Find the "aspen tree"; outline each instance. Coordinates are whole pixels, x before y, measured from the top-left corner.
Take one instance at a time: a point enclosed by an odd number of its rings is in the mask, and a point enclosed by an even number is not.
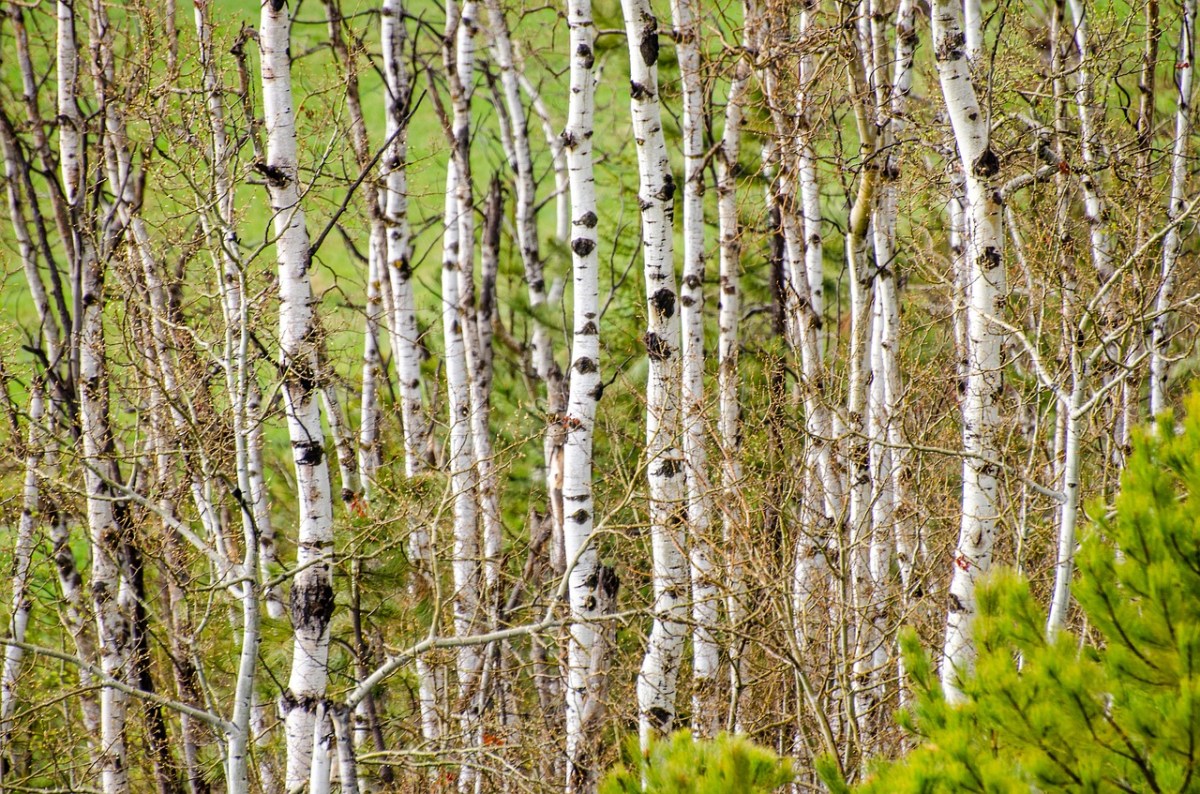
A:
[[[716,158],[716,176],[719,252],[718,343],[718,428],[722,458],[721,465],[722,536],[727,564],[732,580],[726,603],[727,621],[732,632],[739,632],[748,612],[741,560],[742,533],[750,526],[742,492],[739,354],[741,343],[739,330],[741,307],[740,273],[741,269],[741,231],[738,220],[737,193],[738,166],[746,98],[750,81],[750,55],[758,46],[759,9],[756,0],[747,0],[743,5],[742,53],[728,91],[721,145]],[[734,639],[729,646],[732,720],[735,732],[741,729],[741,690],[745,671],[742,662],[742,640]]]
[[[380,34],[386,93],[385,121],[388,144],[382,161],[381,174],[385,185],[384,220],[386,235],[387,280],[391,293],[392,313],[388,330],[392,357],[395,361],[402,425],[405,477],[410,479],[422,476],[428,468],[430,427],[424,403],[420,337],[412,278],[412,242],[408,216],[407,157],[407,139],[412,87],[405,62],[407,37],[404,22],[404,7],[401,0],[384,0],[381,12]],[[445,688],[441,671],[422,657],[416,660],[422,737],[428,742],[440,737],[439,693]],[[432,596],[434,590],[434,562],[429,528],[420,522],[410,529],[409,553],[415,564],[410,591],[419,598]]]
[[[950,601],[941,670],[943,685],[950,700],[960,697],[956,677],[970,671],[974,654],[971,626],[977,610],[975,583],[991,566],[998,511],[996,470],[993,462],[997,444],[998,407],[996,403],[1002,387],[1002,332],[991,319],[1004,292],[1002,217],[994,184],[1000,163],[991,147],[988,116],[982,112],[964,48],[962,10],[955,0],[937,0],[932,7],[933,41],[939,81],[956,142],[957,154],[966,181],[968,242],[965,263],[967,271],[965,394],[962,401],[963,447],[967,455],[963,460],[962,515],[949,592]]]
[[[13,564],[11,612],[8,638],[24,643],[31,611],[30,583],[35,524],[41,517],[39,508],[41,501],[39,469],[43,457],[44,439],[42,426],[45,402],[41,385],[35,382],[30,389],[28,442],[25,451],[25,467],[22,491],[22,506],[13,548]],[[18,678],[24,650],[16,645],[5,646],[3,667],[0,673],[0,765],[0,776],[11,768],[11,742],[14,712],[18,695]]]
[[[598,218],[593,158],[595,83],[595,33],[590,0],[568,0],[566,8],[571,52],[567,125],[562,136],[570,183],[573,298],[571,358],[563,460],[564,555],[569,569],[568,596],[571,620],[567,656],[566,711],[567,793],[588,794],[595,789],[594,744],[598,723],[605,710],[604,671],[606,651],[604,635],[591,621],[603,612],[605,596],[615,596],[615,577],[600,562],[594,539],[595,505],[593,494],[593,441],[597,403],[601,395]]]
[[[486,0],[490,26],[493,56],[500,71],[504,112],[511,132],[513,165],[516,175],[515,231],[524,271],[532,325],[530,352],[533,370],[546,389],[546,411],[549,416],[563,415],[567,408],[567,386],[556,359],[551,335],[541,315],[548,309],[545,275],[537,229],[536,181],[528,131],[529,121],[521,96],[522,75],[517,70],[509,27],[499,0]],[[561,429],[550,423],[543,441],[543,461],[550,486],[550,508],[557,536],[563,532],[563,513],[561,488],[553,488],[562,468],[563,442]],[[562,157],[562,142],[558,136],[549,135],[557,186],[562,200],[567,198],[567,169]],[[542,101],[535,91],[535,108]]]
[[[280,347],[285,411],[297,481],[299,508],[297,547],[297,573],[291,586],[291,613],[295,635],[291,674],[282,704],[286,715],[287,765],[285,784],[289,789],[302,785],[309,779],[317,701],[324,696],[328,678],[329,626],[334,606],[331,554],[333,545],[332,508],[329,474],[318,400],[320,369],[316,340],[315,303],[310,279],[311,255],[301,198],[289,51],[291,22],[285,2],[278,0],[263,2],[259,31],[264,119],[267,138],[266,161],[256,166],[265,176],[273,213],[280,299]]]
[[[1192,91],[1195,66],[1195,28],[1196,6],[1194,0],[1184,0],[1181,5],[1182,12],[1175,70],[1176,98],[1175,131],[1171,155],[1171,176],[1167,215],[1169,221],[1175,221],[1184,209],[1189,146],[1192,133]],[[1177,226],[1167,232],[1163,242],[1160,282],[1155,301],[1151,343],[1150,384],[1150,413],[1156,416],[1167,407],[1168,351],[1168,328],[1174,285],[1177,279],[1177,264],[1182,246],[1182,236]]]
[[[679,299],[682,330],[681,358],[682,446],[685,469],[688,540],[692,589],[693,649],[693,730],[702,739],[717,733],[720,653],[716,633],[720,601],[714,578],[714,543],[710,535],[711,513],[710,481],[708,474],[704,401],[704,288],[705,266],[704,234],[705,150],[703,136],[705,120],[700,51],[700,21],[696,4],[690,0],[674,0],[671,5],[683,100],[682,122],[684,161],[683,208],[683,277]]]
[[[448,4],[443,48],[453,111],[449,136],[452,150],[446,178],[445,228],[443,237],[442,310],[450,433],[449,463],[453,493],[454,547],[452,562],[454,586],[454,621],[456,637],[466,638],[479,632],[485,615],[487,593],[482,592],[479,525],[482,518],[485,536],[494,535],[499,520],[486,407],[480,365],[480,345],[475,314],[473,189],[469,158],[470,132],[470,100],[473,89],[477,3],[467,0],[462,5]],[[464,746],[473,746],[481,741],[482,683],[485,655],[478,645],[464,644],[457,650],[458,711]],[[463,763],[458,777],[459,791],[468,791],[476,784],[477,772],[471,764]]]
[[[118,519],[109,483],[114,466],[110,457],[113,443],[109,422],[109,386],[104,326],[106,258],[86,244],[76,251],[82,308],[79,320],[79,409],[89,533],[92,556],[91,580],[92,604],[96,619],[101,669],[106,677],[124,682],[132,673],[132,618],[134,597],[130,581],[121,575],[120,560],[127,534]],[[105,794],[124,794],[129,788],[127,749],[125,730],[129,695],[111,685],[100,689],[101,784]],[[77,48],[74,7],[64,3],[59,8],[58,58],[60,102],[71,107],[82,131],[83,125],[78,109],[76,87],[80,59]],[[84,142],[82,134],[59,139],[64,167],[64,193],[76,208],[77,239],[85,240],[84,191],[82,163]],[[89,15],[96,72],[102,75],[112,59],[104,17],[94,19]],[[107,249],[114,245],[111,230],[103,241]],[[97,97],[103,102],[106,93],[100,90]],[[118,175],[117,185],[124,184]]]
[[[650,365],[647,387],[646,452],[653,561],[654,621],[637,684],[639,728],[643,748],[658,733],[669,732],[674,725],[676,688],[686,632],[687,559],[684,553],[685,475],[679,443],[680,413],[679,365],[680,336],[673,254],[673,197],[676,189],[662,128],[658,78],[659,24],[647,0],[623,0],[622,5],[631,69],[631,110],[638,162],[644,269],[647,303],[647,331],[643,339]]]

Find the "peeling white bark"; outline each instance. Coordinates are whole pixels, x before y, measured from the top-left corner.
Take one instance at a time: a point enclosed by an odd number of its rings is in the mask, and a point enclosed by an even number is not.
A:
[[[426,471],[429,458],[428,444],[430,427],[423,400],[420,337],[412,279],[412,245],[408,214],[407,177],[407,129],[411,87],[405,62],[407,38],[403,20],[404,9],[401,0],[384,0],[381,13],[381,38],[385,81],[387,90],[386,131],[390,143],[383,159],[382,173],[385,183],[384,221],[386,233],[386,268],[392,303],[389,337],[399,387],[404,451],[404,469],[406,478],[418,477]],[[428,743],[437,740],[441,734],[439,699],[442,688],[439,671],[422,658],[416,661],[422,736]],[[428,527],[419,522],[410,528],[409,553],[414,565],[411,591],[420,598],[431,597],[434,591],[431,539]]]
[[[975,591],[977,579],[990,568],[998,514],[997,473],[990,461],[996,458],[999,419],[997,403],[1002,387],[1002,330],[988,318],[999,309],[1004,290],[1002,216],[995,184],[1000,162],[990,147],[987,117],[979,103],[963,45],[961,7],[953,0],[936,0],[932,11],[934,44],[939,80],[955,137],[959,159],[966,179],[968,246],[965,262],[967,270],[965,391],[962,404],[964,458],[963,465],[962,517],[949,592],[950,602],[941,671],[943,687],[951,702],[961,698],[957,677],[970,671],[974,658],[972,625],[977,609]]]
[[[647,0],[621,0],[631,67],[631,109],[638,162],[648,329],[644,339],[649,361],[646,419],[647,469],[650,497],[650,525],[653,553],[654,622],[637,684],[639,731],[644,749],[655,735],[669,732],[674,725],[677,678],[686,635],[688,567],[684,552],[685,474],[679,443],[680,427],[679,351],[680,336],[673,254],[672,201],[676,189],[663,134],[658,92],[659,24]]]
[[[1195,67],[1195,30],[1196,0],[1183,0],[1179,43],[1176,59],[1175,78],[1177,94],[1176,99],[1175,134],[1171,157],[1171,180],[1167,211],[1168,222],[1174,221],[1184,209],[1184,200],[1187,181],[1189,146],[1192,133],[1192,89]],[[1181,251],[1183,238],[1178,226],[1173,226],[1164,238],[1160,282],[1155,302],[1155,312],[1152,329],[1150,375],[1150,413],[1155,416],[1167,408],[1168,353],[1169,341],[1168,328],[1174,285],[1177,278],[1176,265]]]
[[[334,605],[331,557],[333,538],[330,481],[318,400],[321,372],[318,356],[314,299],[309,272],[311,257],[299,182],[296,133],[290,70],[290,20],[284,0],[267,0],[263,3],[259,30],[264,117],[267,140],[266,162],[259,167],[265,175],[273,212],[280,301],[280,341],[284,404],[296,475],[298,492],[297,574],[292,582],[291,601],[294,641],[291,675],[283,699],[287,745],[286,788],[293,789],[309,780],[317,703],[326,694],[329,627]]]
[[[741,250],[737,200],[737,174],[745,100],[749,82],[751,65],[748,57],[739,59],[728,93],[721,144],[716,160],[719,256],[718,339],[718,429],[721,453],[722,536],[730,581],[726,604],[726,618],[734,639],[729,645],[732,724],[734,732],[742,731],[741,693],[745,670],[739,633],[748,614],[742,561],[743,533],[750,527],[750,518],[741,490],[742,473],[741,464],[740,379],[739,372],[741,292],[740,288]],[[758,7],[755,0],[747,0],[743,5],[742,45],[747,54],[757,46]]]
[[[714,576],[715,543],[711,535],[711,502],[706,443],[704,377],[704,294],[705,262],[704,237],[705,147],[703,138],[705,119],[700,50],[701,25],[694,0],[674,0],[671,4],[677,55],[681,75],[683,102],[682,122],[684,165],[683,206],[683,276],[679,299],[682,330],[682,439],[686,486],[686,505],[692,593],[693,701],[693,731],[700,738],[713,737],[719,729],[721,712],[718,679],[721,653],[716,636],[719,613],[720,597]]]
[[[595,35],[590,0],[567,0],[570,53],[570,88],[567,125],[562,137],[570,181],[573,300],[573,326],[568,404],[562,421],[565,427],[562,486],[564,555],[569,571],[568,597],[571,617],[567,658],[566,712],[567,794],[591,794],[598,778],[592,751],[598,719],[606,706],[593,660],[605,652],[602,631],[593,623],[585,622],[598,616],[602,607],[602,572],[598,552],[592,540],[595,518],[593,494],[593,437],[597,403],[601,394],[598,235],[598,222],[593,161]]]
[[[29,425],[28,440],[25,452],[25,468],[22,492],[22,507],[12,552],[12,596],[8,638],[20,643],[24,643],[32,606],[29,591],[35,526],[40,517],[40,479],[38,470],[42,460],[45,441],[42,424],[45,404],[41,385],[35,382],[30,389]],[[6,645],[3,666],[0,676],[0,766],[0,776],[7,770],[14,713],[18,695],[18,681],[24,650],[16,645]]]

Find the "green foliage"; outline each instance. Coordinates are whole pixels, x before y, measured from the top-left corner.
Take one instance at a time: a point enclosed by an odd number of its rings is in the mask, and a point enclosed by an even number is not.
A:
[[[767,794],[793,781],[795,775],[790,762],[742,737],[722,733],[712,741],[694,741],[689,731],[678,731],[668,739],[655,741],[646,756],[641,755],[635,738],[628,750],[629,764],[618,766],[607,775],[600,787],[600,794],[729,794]]]
[[[1082,637],[1063,632],[1051,642],[1045,638],[1045,614],[1032,597],[1028,583],[1011,572],[997,572],[981,591],[976,635],[980,653],[975,674],[965,685],[966,703],[953,707],[944,700],[933,665],[911,634],[903,643],[916,697],[915,710],[900,719],[922,742],[902,761],[877,767],[857,790],[864,792],[1139,792],[1200,791],[1198,698],[1200,655],[1200,392],[1188,400],[1188,417],[1178,432],[1170,415],[1161,418],[1155,433],[1138,438],[1113,510],[1093,505],[1094,523],[1081,547],[1074,592],[1088,629]],[[836,786],[841,783],[826,769],[822,771]]]

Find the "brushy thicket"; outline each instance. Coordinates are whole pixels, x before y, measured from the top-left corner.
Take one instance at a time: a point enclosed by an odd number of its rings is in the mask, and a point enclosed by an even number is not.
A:
[[[1187,401],[1187,415],[1178,429],[1169,413],[1137,440],[1112,510],[1097,502],[1089,509],[1095,520],[1078,556],[1079,572],[1074,588],[1083,617],[1082,630],[1045,638],[1046,612],[1033,598],[1027,580],[1011,571],[997,571],[981,594],[981,617],[977,626],[980,655],[975,675],[965,682],[966,704],[947,705],[931,660],[910,633],[904,644],[917,701],[913,710],[899,712],[901,722],[920,744],[902,761],[880,766],[855,791],[882,794],[953,792],[1175,792],[1200,790],[1200,537],[1200,391]],[[833,791],[848,791],[828,761],[822,770]]]

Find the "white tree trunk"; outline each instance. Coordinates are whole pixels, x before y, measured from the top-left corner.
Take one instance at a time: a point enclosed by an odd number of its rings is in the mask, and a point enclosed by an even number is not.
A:
[[[711,500],[707,461],[704,383],[704,294],[705,262],[704,237],[705,147],[703,138],[705,117],[700,51],[700,22],[694,0],[674,0],[671,4],[677,55],[681,73],[683,104],[682,122],[684,165],[683,206],[683,279],[679,298],[682,329],[682,440],[685,469],[688,536],[692,589],[693,702],[692,723],[694,733],[701,738],[713,737],[719,728],[721,715],[719,686],[720,648],[716,638],[720,598],[714,575],[715,544],[710,536]]]
[[[41,426],[44,414],[44,399],[41,385],[35,382],[30,389],[29,426],[28,442],[25,452],[25,469],[22,493],[22,507],[12,553],[12,597],[8,637],[17,642],[24,643],[32,605],[29,592],[35,526],[40,518],[40,477],[38,471],[43,458],[44,432]],[[24,650],[16,645],[6,645],[4,655],[3,669],[0,676],[0,776],[10,767],[9,755],[20,668]]]
[[[447,26],[443,49],[453,109],[450,163],[447,168],[445,231],[443,247],[443,325],[450,418],[450,466],[454,495],[454,616],[456,636],[467,637],[479,632],[485,621],[490,593],[481,591],[479,524],[481,518],[485,544],[501,532],[488,419],[487,393],[475,307],[473,189],[469,156],[471,115],[470,109],[474,72],[477,2],[466,0],[459,8],[455,2],[447,5]],[[458,711],[464,747],[481,743],[482,683],[485,655],[481,646],[465,645],[457,651]],[[473,790],[478,774],[473,765],[464,762],[459,775],[459,791]]]
[[[109,413],[109,401],[104,330],[104,299],[105,261],[87,246],[79,251],[81,280],[82,314],[79,320],[79,404],[88,522],[93,560],[91,586],[102,670],[108,676],[124,681],[132,675],[133,595],[130,583],[121,575],[120,562],[126,535],[117,522],[109,479],[113,468]],[[110,686],[102,688],[100,697],[101,777],[104,794],[123,794],[129,787],[125,730],[128,695]],[[104,104],[106,97],[105,85],[111,83],[111,42],[104,10],[92,5],[90,18],[98,99]],[[78,61],[73,25],[64,32],[63,14],[60,10],[59,62]],[[65,91],[75,106],[75,84],[66,85],[60,74],[60,91]],[[64,162],[72,155],[82,161],[82,137],[73,142],[79,149],[64,155]],[[77,183],[67,194],[79,197],[84,186]],[[108,177],[117,185],[125,184],[119,173]],[[77,66],[71,67],[71,76],[77,76]],[[60,150],[69,143],[60,139]]]
[[[900,401],[903,390],[899,367],[899,266],[895,259],[895,229],[897,216],[899,165],[889,158],[885,165],[885,179],[880,203],[883,228],[890,230],[891,255],[882,259],[889,264],[881,271],[877,294],[881,304],[881,339],[884,373],[885,411],[890,457],[890,486],[892,493],[895,550],[903,591],[901,603],[906,606],[910,597],[917,543],[906,501],[906,438],[900,413]],[[907,127],[908,97],[911,90],[914,54],[917,42],[913,0],[901,0],[897,10],[895,76],[893,80],[890,123],[892,140],[898,139]]]
[[[836,548],[833,523],[843,512],[843,487],[832,458],[831,441],[835,434],[834,422],[824,398],[824,370],[821,339],[821,322],[823,266],[822,225],[819,190],[808,131],[800,130],[808,116],[812,67],[811,57],[802,53],[799,86],[795,97],[797,113],[795,119],[786,112],[788,100],[774,70],[763,69],[763,82],[778,143],[774,146],[779,162],[779,172],[771,187],[780,218],[785,276],[785,323],[789,344],[796,350],[800,361],[799,385],[808,439],[804,451],[805,484],[802,499],[802,529],[794,552],[792,589],[797,638],[802,647],[807,640],[804,625],[815,602],[831,588],[829,556]],[[812,34],[812,10],[808,3],[801,6],[797,35],[803,39]],[[763,47],[769,50],[781,40],[782,32],[773,27],[763,32]],[[794,197],[798,192],[801,200],[798,208]]]
[[[533,159],[528,134],[528,118],[520,96],[522,77],[514,64],[513,44],[500,0],[487,0],[494,56],[500,72],[505,110],[511,130],[513,157],[516,174],[516,235],[525,274],[531,319],[531,359],[535,373],[546,389],[546,411],[550,416],[561,415],[567,408],[564,378],[555,357],[552,337],[541,315],[548,312],[545,276],[537,233],[536,188]],[[551,424],[547,429],[543,446],[544,462],[550,494],[550,510],[555,522],[556,537],[564,531],[560,489],[554,486],[561,466],[563,435],[560,428]],[[566,202],[568,175],[560,138],[552,133],[549,137],[560,200]],[[542,100],[534,93],[536,107]]]
[[[1171,179],[1168,203],[1168,221],[1174,221],[1184,209],[1189,144],[1192,133],[1191,112],[1192,85],[1195,66],[1195,28],[1196,6],[1195,0],[1183,0],[1179,43],[1176,60],[1175,77],[1177,90],[1174,144],[1171,157]],[[1163,241],[1162,266],[1160,285],[1156,297],[1152,331],[1150,377],[1150,410],[1152,415],[1156,415],[1167,408],[1168,352],[1169,342],[1168,327],[1174,284],[1176,280],[1176,266],[1182,246],[1182,236],[1176,225],[1168,232]]]
[[[454,590],[453,610],[456,636],[466,637],[476,633],[480,619],[478,509],[474,491],[475,487],[469,384],[459,292],[459,235],[456,162],[452,159],[447,168],[445,230],[443,240],[442,305],[449,434],[448,464],[452,491],[454,548],[452,558]],[[472,741],[476,724],[474,687],[482,666],[483,656],[479,646],[467,645],[457,651],[457,669],[459,684],[458,712],[464,733],[464,741]],[[460,781],[470,777],[465,766]]]
[[[1076,75],[1076,103],[1080,119],[1081,152],[1085,167],[1078,176],[1084,194],[1085,212],[1090,230],[1092,262],[1101,281],[1105,280],[1113,273],[1112,256],[1112,239],[1107,222],[1107,209],[1093,174],[1099,170],[1101,156],[1100,123],[1094,106],[1091,69],[1092,59],[1089,49],[1089,29],[1087,17],[1082,0],[1068,0],[1074,20],[1074,37],[1079,59]]]
[[[383,160],[382,172],[385,182],[384,220],[387,239],[387,275],[392,301],[390,340],[399,388],[403,436],[405,476],[411,479],[421,475],[427,470],[429,427],[422,394],[421,349],[412,278],[412,246],[408,215],[407,176],[407,115],[411,98],[411,88],[406,67],[406,34],[401,0],[384,0],[381,15],[381,33],[384,73],[387,91],[386,128],[389,144]],[[423,658],[416,661],[422,734],[427,743],[437,740],[441,733],[439,707],[440,673]],[[434,593],[433,558],[429,528],[419,521],[410,531],[409,553],[414,563],[412,590],[419,597],[429,597]]]
[[[1062,474],[1058,484],[1065,498],[1059,506],[1058,537],[1054,585],[1047,624],[1047,636],[1052,640],[1064,626],[1070,603],[1070,587],[1076,542],[1075,535],[1079,511],[1081,432],[1079,415],[1083,388],[1079,351],[1073,346],[1070,354],[1073,373],[1071,391],[1068,398],[1059,400],[1059,411],[1064,415],[1065,429]]]
[[[944,689],[951,702],[961,698],[957,677],[970,671],[975,656],[971,627],[977,611],[975,588],[979,576],[990,569],[998,514],[997,480],[994,465],[986,461],[996,458],[998,418],[997,402],[1002,386],[1002,331],[990,320],[1004,291],[1002,215],[994,182],[1000,163],[990,147],[987,116],[979,104],[963,49],[961,8],[955,0],[937,0],[932,8],[933,36],[940,84],[951,121],[967,189],[968,221],[966,336],[966,386],[962,404],[964,458],[961,528],[953,562],[948,615],[941,674]]]
[[[647,309],[647,331],[644,340],[649,360],[646,419],[647,464],[653,556],[654,623],[637,683],[639,731],[644,749],[656,734],[669,732],[674,725],[677,678],[686,635],[688,570],[683,529],[685,514],[685,473],[679,445],[680,421],[679,365],[680,335],[673,257],[672,203],[675,187],[662,129],[657,68],[659,53],[659,24],[647,0],[622,0],[631,71],[631,109],[638,162]]]
[[[566,243],[570,234],[569,177],[565,146],[561,137],[556,131],[544,102],[539,92],[523,71],[518,71],[518,78],[522,89],[529,96],[533,110],[538,119],[548,146],[552,155],[552,164],[555,180],[556,218],[556,239]]]
[[[719,252],[718,345],[718,428],[722,460],[721,465],[722,534],[729,586],[726,601],[726,617],[733,639],[729,646],[732,725],[734,732],[742,731],[741,691],[745,675],[740,634],[748,613],[741,555],[750,516],[741,491],[742,471],[741,466],[740,377],[739,372],[741,292],[740,288],[741,250],[736,187],[744,108],[751,65],[748,59],[739,59],[728,93],[721,146],[716,158],[716,176]],[[743,5],[742,47],[748,52],[757,45],[758,6],[754,0],[747,0]]]
[[[283,0],[268,0],[263,4],[259,30],[264,116],[267,139],[267,161],[259,166],[266,179],[274,217],[280,301],[280,341],[285,413],[292,446],[298,490],[297,574],[291,587],[291,608],[294,633],[292,668],[282,708],[286,714],[287,762],[285,785],[290,790],[309,780],[317,702],[325,696],[330,623],[334,606],[331,557],[333,538],[330,481],[318,400],[321,373],[316,339],[315,300],[311,285],[309,240],[300,198],[296,132],[290,73],[290,18]]]
[[[600,715],[604,712],[604,693],[597,690],[593,658],[604,650],[602,633],[594,623],[584,622],[597,617],[602,607],[600,558],[592,539],[595,517],[593,494],[593,437],[597,403],[601,393],[598,258],[598,219],[592,155],[594,110],[594,30],[590,0],[567,0],[570,53],[570,87],[567,124],[562,137],[570,181],[573,296],[573,328],[567,411],[562,420],[565,430],[563,477],[563,534],[566,563],[570,566],[568,592],[571,620],[567,661],[566,713],[567,790],[568,794],[591,794],[597,782],[593,743]]]
[[[366,329],[364,343],[358,446],[358,465],[364,496],[369,500],[381,461],[380,442],[380,423],[382,413],[378,396],[380,381],[384,378],[380,350],[380,339],[386,314],[383,304],[383,281],[386,274],[386,232],[381,219],[372,222],[369,241],[366,305]],[[378,203],[378,198],[373,195],[367,200]]]
[[[379,434],[380,408],[378,398],[378,382],[381,376],[379,344],[383,312],[382,283],[385,279],[386,235],[379,191],[369,188],[364,197],[369,221],[368,264],[366,291],[364,347],[356,471],[352,490],[369,489],[380,463],[377,443]],[[357,60],[351,53],[342,31],[343,19],[339,4],[336,0],[326,0],[325,5],[331,44],[345,90],[346,105],[350,118],[350,142],[358,167],[364,171],[372,166],[372,154],[360,97]]]
[[[120,574],[119,561],[124,533],[117,523],[111,489],[105,476],[111,469],[111,441],[108,422],[108,385],[103,323],[104,291],[104,265],[89,250],[83,263],[79,403],[88,516],[92,553],[91,586],[99,640],[101,668],[106,675],[122,681],[129,676],[132,662],[131,588]],[[101,766],[102,786],[105,794],[123,794],[129,787],[125,734],[128,695],[112,687],[101,689],[100,731],[102,747]]]

